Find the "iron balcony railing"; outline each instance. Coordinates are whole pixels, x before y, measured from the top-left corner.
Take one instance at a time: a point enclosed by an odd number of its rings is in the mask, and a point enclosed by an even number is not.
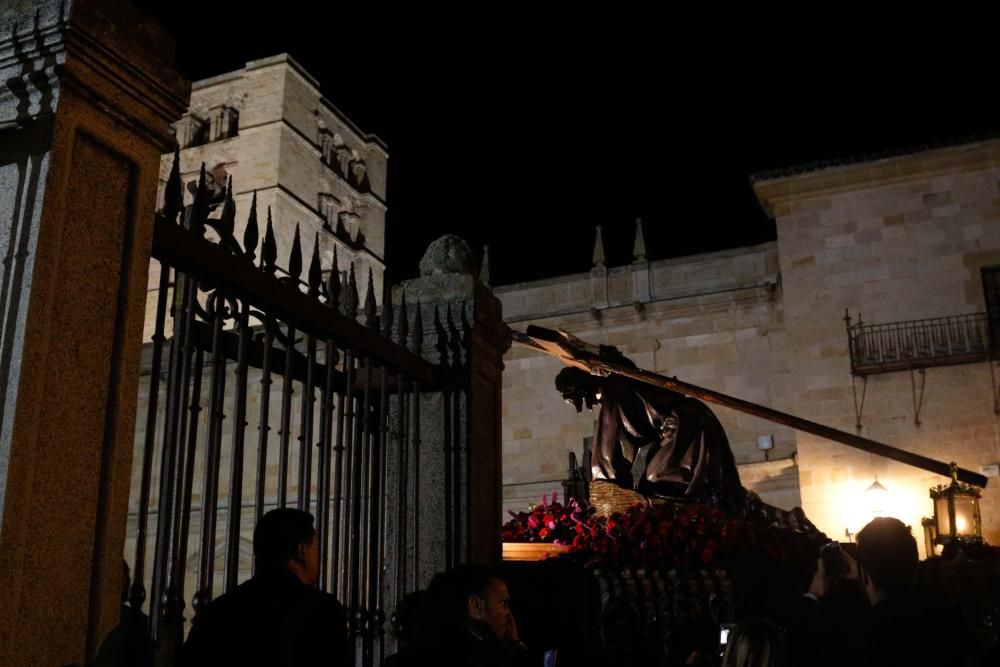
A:
[[[855,324],[849,314],[844,314],[849,341],[852,374],[864,375],[927,367],[979,362],[990,358],[991,350],[987,313],[970,314],[878,324],[865,324],[859,316]]]

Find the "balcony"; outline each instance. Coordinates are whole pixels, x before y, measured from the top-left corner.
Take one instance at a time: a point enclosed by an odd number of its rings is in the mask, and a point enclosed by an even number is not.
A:
[[[986,312],[973,314],[869,325],[863,323],[860,317],[853,324],[850,315],[844,315],[849,341],[852,374],[860,376],[897,371],[986,361],[991,358],[990,330]]]

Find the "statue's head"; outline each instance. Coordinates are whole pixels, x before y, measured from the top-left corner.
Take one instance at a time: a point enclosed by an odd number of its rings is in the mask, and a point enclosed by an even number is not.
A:
[[[566,402],[574,405],[577,411],[581,412],[584,405],[590,410],[595,403],[600,402],[602,386],[602,378],[593,375],[575,367],[566,367],[555,378],[555,386]]]

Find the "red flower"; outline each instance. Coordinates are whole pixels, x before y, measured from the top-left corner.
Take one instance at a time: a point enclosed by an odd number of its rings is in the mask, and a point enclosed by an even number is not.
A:
[[[725,567],[745,559],[758,562],[761,558],[781,564],[797,559],[814,558],[800,533],[735,516],[731,517],[714,507],[700,504],[665,503],[650,508],[636,504],[621,513],[615,513],[608,517],[598,517],[588,505],[571,499],[566,506],[559,505],[553,497],[553,502],[534,506],[531,512],[510,513],[511,519],[502,527],[503,540],[556,543],[567,545],[587,563],[601,564],[605,567],[660,568],[715,565]]]

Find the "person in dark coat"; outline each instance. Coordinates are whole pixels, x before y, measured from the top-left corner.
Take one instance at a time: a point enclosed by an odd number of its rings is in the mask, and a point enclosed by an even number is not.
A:
[[[419,665],[435,665],[441,667],[525,667],[529,665],[541,667],[541,656],[534,653],[520,640],[516,623],[511,610],[511,599],[505,581],[491,569],[475,564],[463,564],[435,576],[420,602],[420,617],[411,630],[414,635],[406,651],[399,654],[393,664],[407,667]]]
[[[181,664],[190,667],[227,664],[299,666],[332,665],[348,665],[350,654],[345,610],[336,598],[315,588],[319,573],[318,543],[312,514],[295,509],[281,508],[269,512],[262,517],[254,532],[255,576],[211,603],[197,614],[182,653]]]
[[[878,517],[865,526],[857,535],[858,562],[862,579],[872,606],[864,641],[862,665],[880,666],[891,664],[940,667],[945,666],[961,667],[976,659],[968,649],[975,645],[972,632],[961,610],[956,606],[922,592],[915,586],[918,570],[918,550],[910,528],[893,517]]]

